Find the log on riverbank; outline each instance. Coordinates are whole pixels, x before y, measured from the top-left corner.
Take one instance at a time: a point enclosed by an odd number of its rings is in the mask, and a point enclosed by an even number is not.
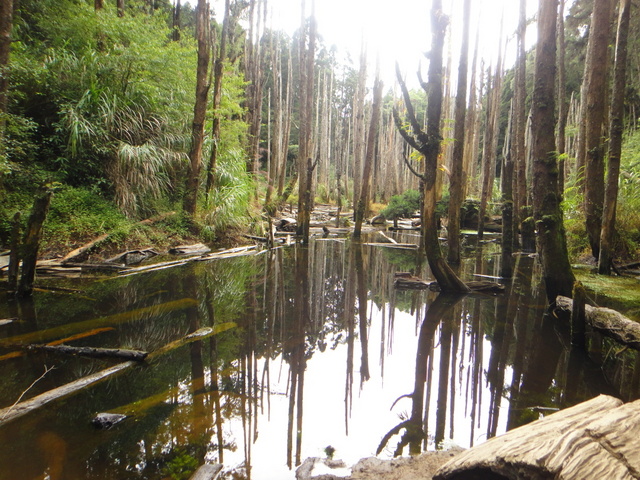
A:
[[[618,312],[608,308],[585,305],[585,312],[587,324],[597,331],[615,340],[636,350],[640,350],[640,323],[630,319]],[[562,296],[557,296],[556,301],[555,311],[556,316],[568,319],[572,309],[573,301],[569,298]]]
[[[434,480],[491,479],[548,479],[581,480],[589,478],[612,479],[636,479],[640,470],[640,401],[624,404],[620,400],[610,396],[601,395],[595,398],[510,431],[462,453],[441,468],[434,476]]]
[[[94,358],[116,358],[141,362],[147,357],[148,352],[137,350],[87,347],[80,347],[65,345],[48,345],[32,344],[25,347],[31,351],[42,351],[60,354],[84,356]]]

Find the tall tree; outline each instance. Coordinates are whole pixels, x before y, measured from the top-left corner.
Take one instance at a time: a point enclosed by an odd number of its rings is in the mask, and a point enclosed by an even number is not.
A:
[[[299,185],[298,216],[297,234],[302,237],[303,242],[307,242],[309,238],[310,216],[312,206],[311,185],[312,174],[315,164],[311,158],[313,154],[312,141],[312,132],[315,53],[316,35],[315,8],[315,0],[312,0],[311,13],[308,24],[308,40],[306,33],[305,0],[302,0],[302,13],[300,49],[300,124],[298,166]]]
[[[604,196],[604,146],[603,129],[605,121],[606,103],[607,75],[608,71],[607,64],[610,30],[611,6],[611,0],[594,0],[594,4],[589,35],[589,40],[585,65],[583,110],[585,130],[584,142],[585,156],[583,163],[585,167],[585,196],[584,203],[586,226],[587,233],[593,256],[598,259],[599,253],[599,244]]]
[[[555,146],[555,81],[556,59],[556,20],[558,0],[540,0],[538,15],[538,41],[536,46],[534,84],[532,104],[533,201],[534,217],[538,233],[538,249],[542,265],[547,297],[550,303],[554,302],[557,295],[571,296],[574,280],[574,276],[569,262],[558,188],[557,154]]]
[[[566,138],[566,128],[568,116],[568,102],[566,90],[566,64],[565,60],[566,54],[565,29],[564,15],[565,9],[565,0],[560,0],[557,22],[558,74],[558,86],[557,90],[558,106],[558,130],[557,134],[558,164],[559,171],[558,184],[559,192],[562,197],[564,193],[565,168]]]
[[[6,115],[8,112],[8,90],[9,84],[8,75],[8,71],[11,43],[11,36],[13,25],[13,0],[2,0],[0,3],[0,139],[1,149],[4,150],[4,143],[3,139],[6,120]]]
[[[180,41],[181,13],[181,4],[180,0],[176,0],[176,2],[173,8],[172,23],[172,41]]]
[[[450,196],[448,212],[449,219],[448,232],[449,249],[447,258],[450,263],[460,264],[460,209],[462,205],[464,189],[463,185],[466,107],[468,67],[471,0],[465,0],[464,4],[462,42],[458,72],[455,108],[454,144],[451,167],[450,184]]]
[[[527,192],[526,177],[526,159],[525,136],[527,119],[525,102],[526,98],[526,52],[525,48],[526,30],[527,25],[526,20],[526,0],[520,0],[520,4],[518,32],[518,51],[516,69],[514,116],[514,139],[513,139],[515,155],[514,162],[514,222],[518,226],[525,217],[521,209],[529,204],[529,196]]]
[[[209,8],[207,0],[198,0],[196,16],[197,58],[196,95],[194,109],[189,156],[189,167],[186,181],[183,208],[186,214],[193,220],[196,214],[198,193],[202,160],[202,151],[204,140],[204,126],[206,114],[209,88],[208,78],[210,54],[209,21]]]
[[[427,84],[427,120],[426,133],[421,127],[416,118],[406,85],[398,71],[397,76],[402,90],[412,134],[405,130],[396,111],[395,118],[396,124],[406,142],[424,156],[424,169],[421,177],[424,182],[424,203],[422,213],[422,219],[426,254],[431,270],[443,292],[468,292],[469,288],[460,279],[445,261],[439,244],[436,211],[436,175],[441,143],[440,123],[442,110],[442,63],[444,39],[448,20],[447,16],[442,12],[442,0],[433,0],[431,10],[431,48]]]
[[[598,269],[599,274],[610,274],[611,268],[613,235],[614,237],[618,190],[623,128],[626,71],[627,61],[627,50],[631,5],[630,0],[621,0],[620,4],[616,44],[613,90],[610,116],[608,168],[600,237],[600,245]]]
[[[214,178],[220,144],[221,122],[221,116],[220,107],[222,95],[222,82],[224,70],[224,63],[226,59],[226,50],[229,27],[231,21],[230,0],[225,0],[224,17],[218,54],[214,62],[213,73],[213,110],[212,143],[209,161],[207,165],[206,184],[205,191],[208,196],[214,185]]]
[[[367,138],[366,151],[363,168],[361,188],[355,214],[355,222],[354,237],[360,237],[362,224],[366,211],[369,199],[369,195],[372,166],[376,149],[381,111],[381,101],[383,84],[377,73],[374,85],[373,100],[369,131]]]

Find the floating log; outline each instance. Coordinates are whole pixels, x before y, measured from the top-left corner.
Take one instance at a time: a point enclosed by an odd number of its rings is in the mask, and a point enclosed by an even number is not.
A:
[[[459,454],[438,470],[433,480],[456,480],[477,478],[536,479],[550,479],[579,480],[596,478],[605,479],[636,479],[640,470],[640,401],[624,404],[620,400],[610,396],[600,396],[511,431]]]
[[[79,347],[64,345],[47,345],[31,344],[26,347],[27,350],[36,351],[41,351],[71,355],[87,356],[93,358],[114,358],[138,361],[144,361],[148,354],[147,352],[138,350],[102,348],[86,347]]]
[[[608,308],[585,305],[585,310],[586,322],[595,330],[615,340],[636,350],[640,350],[640,323],[630,319],[618,312]],[[568,319],[573,307],[573,301],[567,297],[559,296],[556,299],[555,311],[556,316]]]
[[[113,366],[109,368],[53,389],[30,399],[0,410],[0,426],[10,422],[53,401],[71,396],[89,386],[96,384],[129,368],[139,364],[134,361],[127,361]],[[235,322],[228,322],[211,327],[206,327],[198,330],[182,338],[168,344],[153,352],[153,356],[159,356],[194,341],[203,339],[227,330],[236,326]]]
[[[418,249],[418,245],[409,243],[383,243],[379,242],[377,243],[362,243],[362,245],[369,246],[373,246],[390,248],[405,249],[409,249],[414,250]]]
[[[433,291],[440,291],[440,286],[436,281],[428,282],[412,275],[409,273],[398,272],[400,273],[395,273],[394,287],[400,289],[429,289]],[[464,283],[469,287],[472,292],[481,293],[488,293],[495,294],[504,293],[505,289],[504,285],[493,282],[485,281],[469,281]]]
[[[87,387],[98,383],[137,364],[136,362],[129,361],[118,364],[106,369],[53,389],[22,402],[0,410],[0,426],[10,422],[53,401],[68,397]]]
[[[197,469],[195,473],[191,476],[189,480],[213,480],[217,479],[219,475],[222,470],[223,466],[219,464],[204,464]]]
[[[11,318],[7,319],[0,319],[0,326],[4,326],[5,325],[10,324],[17,320],[16,318]]]
[[[378,230],[378,233],[390,243],[394,244],[398,244],[398,242],[394,239],[388,236],[383,232],[380,230]]]

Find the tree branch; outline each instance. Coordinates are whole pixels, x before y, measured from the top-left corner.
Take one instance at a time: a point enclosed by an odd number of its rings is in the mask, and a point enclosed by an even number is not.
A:
[[[400,71],[398,63],[396,61],[396,76],[402,92],[405,105],[407,111],[407,115],[412,128],[414,134],[416,138],[420,139],[420,137],[424,135],[424,133],[417,119],[409,94],[406,84],[403,79]],[[413,147],[415,148],[419,150],[419,148]]]
[[[403,159],[405,163],[412,173],[424,182],[426,182],[426,176],[420,173],[410,164],[409,160],[404,152],[403,153]]]

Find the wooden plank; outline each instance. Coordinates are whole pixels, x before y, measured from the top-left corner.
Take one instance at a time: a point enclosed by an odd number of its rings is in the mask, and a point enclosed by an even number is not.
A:
[[[530,478],[534,479],[553,478],[568,480],[583,480],[587,478],[616,479],[637,479],[640,471],[640,402],[623,405],[621,400],[609,396],[601,395],[595,398],[554,414],[532,423],[515,429],[464,452],[454,458],[436,473],[433,480],[451,480],[459,478],[482,478],[477,475],[490,471],[508,478]]]

